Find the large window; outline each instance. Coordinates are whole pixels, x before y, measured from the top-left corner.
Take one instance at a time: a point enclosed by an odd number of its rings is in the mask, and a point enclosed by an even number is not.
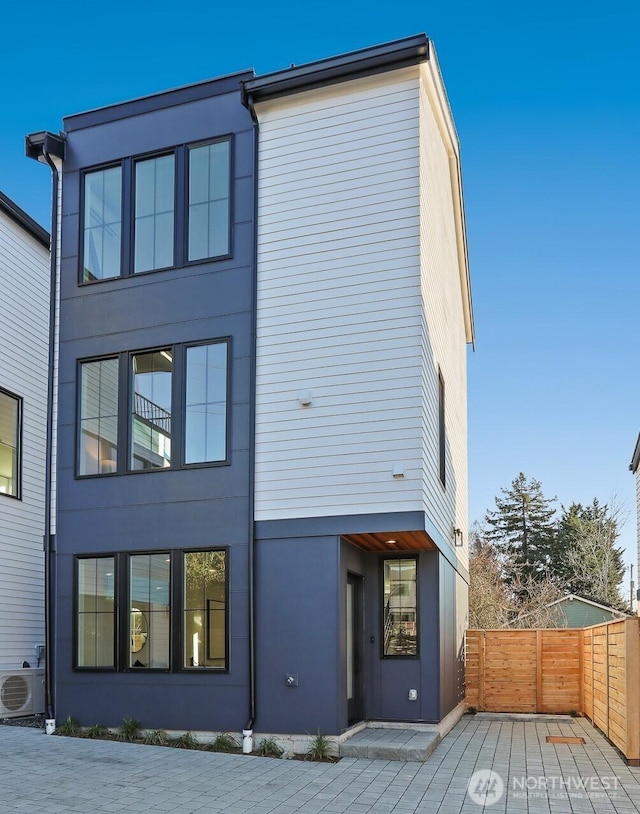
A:
[[[118,406],[118,358],[113,358],[83,363],[80,367],[80,391],[79,424],[80,436],[78,470],[81,475],[103,474],[116,471],[117,464]]]
[[[79,281],[88,283],[194,263],[204,260],[229,257],[231,250],[231,141],[228,137],[204,144],[181,146],[162,156],[126,158],[117,165],[88,171],[83,175],[82,237],[82,270]]]
[[[76,615],[75,668],[178,671],[197,668],[228,669],[228,556],[225,550],[209,549],[198,551],[174,551],[128,554],[122,553],[90,558],[78,558],[76,562]]]
[[[77,667],[100,668],[114,668],[115,661],[115,557],[98,557],[77,560],[77,616],[76,663]]]
[[[417,562],[416,558],[406,559],[383,559],[383,657],[393,656],[414,657],[418,655],[417,602]]]
[[[135,248],[134,273],[170,267],[174,265],[174,226],[175,194],[174,190],[175,158],[171,155],[135,162]]]
[[[0,390],[0,494],[8,495],[15,498],[20,498],[20,474],[21,454],[20,450],[21,432],[21,410],[22,404],[21,399],[4,391]]]
[[[84,223],[83,246],[83,265],[82,282],[88,282],[117,277],[121,272],[121,258],[122,176],[121,167],[119,166],[84,174]]]
[[[132,384],[131,451],[130,469],[152,469],[169,467],[171,463],[172,349],[166,349],[154,352],[132,355]]]
[[[204,462],[222,461],[226,459],[227,370],[227,343],[218,343],[187,347],[186,352],[185,450],[184,460],[186,464]]]
[[[190,261],[227,255],[229,251],[230,146],[228,139],[203,146],[192,147],[189,151],[189,228],[188,257]]]
[[[439,478],[444,487],[446,484],[446,437],[445,414],[445,389],[444,380],[439,370],[438,377],[438,420],[439,424],[438,435],[439,461]]]
[[[123,353],[114,358],[82,361],[79,366],[78,449],[77,475],[83,476],[228,463],[228,339],[196,344],[181,344],[143,352]]]

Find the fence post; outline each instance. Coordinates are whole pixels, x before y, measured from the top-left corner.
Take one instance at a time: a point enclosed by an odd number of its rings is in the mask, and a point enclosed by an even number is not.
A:
[[[486,631],[482,630],[480,634],[479,645],[479,665],[478,688],[478,711],[484,711],[484,687],[485,665],[485,647]]]
[[[627,708],[626,758],[629,765],[640,766],[640,694],[639,690],[640,678],[640,621],[637,617],[625,620],[625,647],[626,651],[625,670],[625,692]]]
[[[536,712],[539,713],[543,712],[543,698],[542,687],[543,681],[542,648],[542,630],[538,629],[536,631]]]

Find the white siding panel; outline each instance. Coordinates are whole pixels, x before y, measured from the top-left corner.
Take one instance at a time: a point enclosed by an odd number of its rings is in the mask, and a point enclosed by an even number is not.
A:
[[[48,340],[49,252],[12,220],[0,212],[0,387],[23,398],[22,457],[22,500],[0,495],[0,667],[18,668],[25,659],[34,664],[34,644],[44,644],[44,567],[43,544],[44,520],[44,478]]]
[[[418,70],[410,69],[390,75],[355,81],[257,107],[260,121],[256,447],[256,520],[411,510],[422,506],[422,468],[421,333],[418,146],[419,124]],[[313,405],[301,408],[297,396],[302,389],[313,392]],[[399,460],[405,465],[406,479],[393,480],[392,467]]]
[[[450,173],[450,157],[444,144],[427,93],[428,78],[423,68],[420,89],[420,112],[421,132],[420,145],[421,277],[425,317],[423,355],[424,460],[423,497],[427,513],[445,539],[451,541],[454,527],[462,529],[465,536],[465,547],[455,551],[466,567],[467,563],[466,538],[467,534],[466,351],[462,298],[459,275],[453,200],[454,191]],[[446,486],[441,485],[439,474],[438,398],[438,369],[442,374],[445,386]]]

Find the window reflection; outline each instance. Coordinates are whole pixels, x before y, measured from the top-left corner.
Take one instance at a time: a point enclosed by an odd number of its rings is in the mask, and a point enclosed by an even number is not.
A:
[[[186,361],[185,440],[185,463],[222,461],[226,459],[227,371],[227,343],[216,343],[187,348]]]
[[[184,553],[184,667],[226,667],[226,555],[222,550]]]
[[[417,559],[386,559],[383,564],[383,655],[388,656],[417,656]]]
[[[132,433],[132,444],[130,465],[132,469],[152,469],[168,467],[171,463],[171,399],[172,377],[172,350],[164,350],[134,355],[132,359],[133,374]]]

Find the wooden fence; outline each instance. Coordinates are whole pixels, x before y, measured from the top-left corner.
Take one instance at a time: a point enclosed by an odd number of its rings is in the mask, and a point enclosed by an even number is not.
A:
[[[468,630],[466,636],[466,705],[481,711],[503,712],[556,713],[576,712],[586,715],[623,753],[631,764],[640,765],[640,619],[632,618],[602,624],[583,629],[489,630]]]

